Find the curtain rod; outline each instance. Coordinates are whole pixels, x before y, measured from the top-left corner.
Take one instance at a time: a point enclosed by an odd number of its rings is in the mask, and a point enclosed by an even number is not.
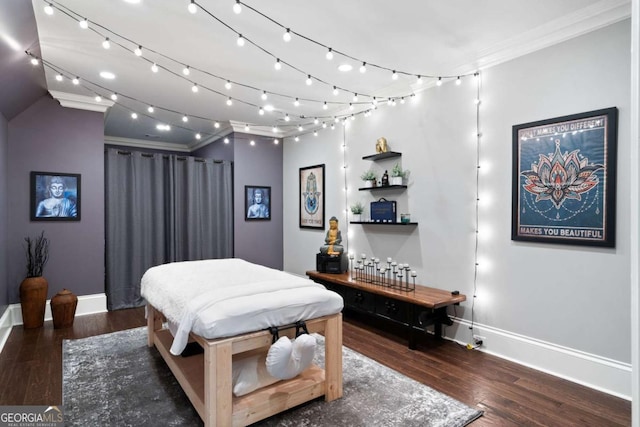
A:
[[[134,153],[130,151],[117,150],[117,154],[124,155],[131,155]],[[155,154],[149,153],[139,152],[143,158],[144,157],[151,158],[155,156]],[[204,158],[193,157],[195,162],[199,162],[204,163],[208,159]],[[177,161],[178,160],[184,161],[193,156],[176,156]],[[210,159],[215,163],[219,164],[224,162],[224,160]],[[170,155],[163,154],[163,159],[168,159]],[[108,151],[105,149],[105,153]],[[233,164],[233,161],[229,162]]]

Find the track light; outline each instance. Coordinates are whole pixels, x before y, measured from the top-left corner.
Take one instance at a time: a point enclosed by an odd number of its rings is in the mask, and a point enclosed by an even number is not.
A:
[[[216,121],[215,123],[214,121],[214,128],[218,129],[219,127],[220,129],[220,123]]]
[[[201,135],[200,133],[196,133],[195,136],[196,139],[199,140],[201,139]]]
[[[98,95],[94,98],[96,102],[100,103],[102,101],[102,97],[99,95]]]
[[[328,108],[327,102],[325,101],[322,108],[325,110],[329,109]]]

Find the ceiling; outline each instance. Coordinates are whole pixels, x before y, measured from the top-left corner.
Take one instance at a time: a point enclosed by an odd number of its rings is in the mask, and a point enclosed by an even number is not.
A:
[[[630,17],[630,0],[487,0],[458,0],[454,2],[411,0],[396,2],[381,0],[270,1],[240,0],[242,13],[233,13],[234,0],[194,0],[195,14],[188,12],[188,0],[32,0],[32,11],[26,1],[0,0],[0,33],[20,39],[21,51],[10,51],[0,42],[0,89],[11,87],[17,74],[34,78],[31,84],[40,94],[44,87],[64,104],[106,109],[104,130],[108,141],[130,144],[167,145],[188,151],[235,130],[258,134],[280,137],[313,130],[315,121],[333,123],[335,118],[358,117],[373,108],[374,98],[384,109],[389,99],[397,101],[432,85],[440,78],[449,85],[460,75],[463,85],[479,70]],[[43,61],[36,67],[29,65],[25,49]],[[9,55],[12,60],[13,74],[4,73]],[[111,81],[99,76],[103,70],[116,75]],[[282,40],[287,27],[291,30],[291,42]],[[346,63],[354,68],[344,73],[337,68]],[[78,22],[87,18],[89,29],[81,29]],[[243,48],[237,45],[238,33],[246,40]],[[170,130],[158,130],[157,124],[169,124]],[[51,3],[54,14],[46,14],[44,8]],[[362,62],[367,62],[366,73],[358,71]],[[136,56],[133,49],[142,46],[142,56]],[[332,61],[325,58],[330,47],[334,55]],[[111,44],[108,50],[101,45],[107,37]],[[4,116],[13,114],[0,103]],[[78,86],[70,82],[73,77],[81,78]],[[189,66],[190,75],[183,75],[184,66]],[[114,103],[110,98],[112,92],[119,96]],[[283,68],[274,69],[278,58]],[[304,83],[310,74],[312,85]],[[155,62],[159,72],[150,69]],[[395,69],[399,78],[391,78]]]

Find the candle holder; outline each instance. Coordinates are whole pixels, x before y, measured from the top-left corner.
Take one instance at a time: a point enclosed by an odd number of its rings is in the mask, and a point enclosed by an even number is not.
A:
[[[409,264],[402,263],[398,263],[390,257],[386,258],[386,262],[374,256],[369,257],[364,252],[357,260],[354,254],[349,254],[350,272],[349,281],[357,281],[400,291],[409,292],[415,291],[417,273],[415,270],[411,270]]]

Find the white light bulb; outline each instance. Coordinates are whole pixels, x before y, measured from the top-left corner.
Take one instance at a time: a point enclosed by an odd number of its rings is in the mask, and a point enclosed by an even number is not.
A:
[[[147,109],[147,110],[149,113],[153,113],[154,112],[154,108],[153,106],[149,106]]]
[[[300,103],[298,98],[296,98],[296,100],[294,102],[294,106],[298,107],[299,105],[300,107]]]
[[[188,118],[185,114],[182,118],[182,121],[186,123],[190,120]]]
[[[423,83],[423,81],[422,76],[418,75],[417,78],[416,82],[418,85],[422,85]]]
[[[201,139],[201,135],[200,133],[196,133],[195,136],[196,139],[199,140]]]
[[[456,85],[460,85],[461,83],[461,78],[458,76],[456,80]]]
[[[298,131],[301,132],[304,130],[303,126],[301,125],[298,126]]]
[[[318,133],[315,129],[313,135],[317,137],[318,135]]]
[[[245,41],[241,34],[239,34],[237,41],[237,45],[241,47],[244,46],[245,42]]]
[[[75,85],[79,85],[79,78],[77,77],[75,77],[72,81],[73,84]]]
[[[392,78],[393,80],[397,80],[398,79],[398,75],[396,71],[394,70],[392,74]]]
[[[319,124],[319,122],[318,118],[314,118],[314,124],[317,125]]]
[[[327,126],[326,122],[323,122],[322,124],[322,128],[325,128],[325,130]]]
[[[442,84],[442,77],[438,77],[438,79],[436,83],[437,86],[441,86]]]
[[[39,62],[37,58],[31,58],[31,60],[30,61],[33,66],[34,64],[34,66],[39,64]]]
[[[138,46],[139,47],[135,48],[134,53],[136,56],[141,56],[142,54],[142,46]]]
[[[264,115],[264,113],[265,113],[263,108],[261,106],[259,109],[259,115]]]
[[[277,59],[275,63],[274,62],[274,67],[276,70],[280,70],[282,67],[282,63],[281,65],[280,59]]]
[[[233,102],[231,98],[229,97],[226,102],[227,105],[230,106],[234,103]]]
[[[151,67],[151,71],[154,73],[157,73],[159,70],[158,65],[157,67],[156,63],[153,63]]]
[[[116,101],[118,98],[117,94],[114,93],[110,96],[111,100]]]
[[[249,125],[247,123],[244,128],[245,132],[248,132],[250,129]]]
[[[190,4],[188,6],[188,11],[193,14],[195,14],[197,11],[197,7],[193,0],[191,0]]]
[[[325,110],[329,109],[328,108],[327,102],[325,101],[322,108]]]
[[[333,59],[333,55],[332,48],[328,48],[328,50],[326,54],[326,56],[325,54],[327,60],[331,60]]]
[[[255,141],[253,140],[251,140],[250,143],[251,146],[255,146]]]
[[[266,92],[267,91],[263,91],[262,96],[261,94],[261,99],[263,100],[267,100],[268,96]]]
[[[183,74],[186,75],[190,75],[190,68],[189,66],[185,66],[182,71]]]
[[[132,120],[133,119],[137,119],[138,117],[137,113],[133,112],[131,115]]]
[[[236,2],[233,7],[233,11],[237,14],[240,14],[242,11],[242,7],[239,1],[240,0],[236,0]]]
[[[229,90],[232,88],[232,85],[230,81],[228,79],[227,82],[225,83],[225,87],[228,91]]]
[[[227,144],[230,142],[229,138],[224,138],[224,143]]]
[[[109,39],[110,38],[105,38],[105,39],[102,43],[102,47],[105,49],[110,49],[111,45]]]
[[[274,139],[274,144],[277,145],[279,144],[279,140],[277,139],[278,138]]]
[[[354,107],[352,103],[349,104],[349,108],[352,112],[354,109]]]
[[[100,102],[102,101],[102,97],[99,95],[98,94],[95,98],[94,97],[95,101],[99,103]]]
[[[44,7],[44,12],[48,15],[50,16],[54,14],[54,9],[51,3],[48,4],[48,5]]]
[[[285,121],[288,122],[290,121],[290,118],[288,114],[286,114],[285,117]]]
[[[313,82],[311,76],[312,75],[308,75],[307,80],[306,78],[306,83],[307,85],[311,85]]]
[[[352,102],[358,102],[358,95],[359,94],[355,93],[352,100],[354,101]]]
[[[275,126],[272,127],[272,132],[275,133],[279,132],[278,131],[278,128]]]
[[[293,139],[297,142],[299,142],[299,137],[297,136]]]
[[[359,69],[360,73],[365,73],[366,71],[366,62],[363,62]]]
[[[56,80],[60,82],[63,81],[63,75],[61,74],[59,74],[55,76]]]
[[[80,21],[79,20],[79,24],[80,28],[84,29],[88,29],[89,25],[88,21],[86,18]]]
[[[216,121],[215,123],[214,121],[214,128],[218,129],[220,127],[220,123]]]
[[[336,96],[339,94],[339,91],[337,87],[335,85],[333,88],[333,95]]]
[[[199,90],[198,85],[194,83],[191,89],[193,93],[197,93]]]
[[[286,43],[287,42],[291,41],[291,37],[290,30],[291,29],[287,28],[285,33],[283,35],[283,39]]]

